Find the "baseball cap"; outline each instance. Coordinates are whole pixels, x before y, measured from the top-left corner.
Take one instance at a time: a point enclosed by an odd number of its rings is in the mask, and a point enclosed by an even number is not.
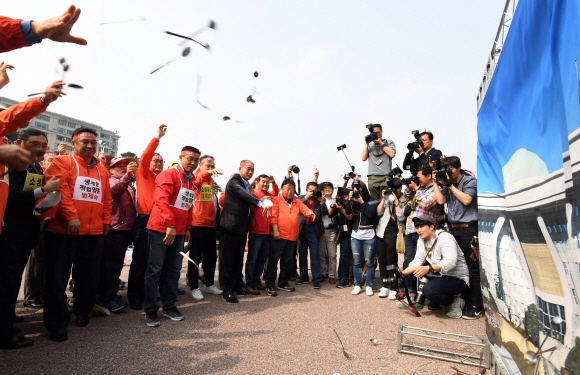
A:
[[[435,225],[435,221],[431,216],[424,214],[423,215],[419,215],[419,216],[412,219],[415,226],[428,225],[428,224]]]

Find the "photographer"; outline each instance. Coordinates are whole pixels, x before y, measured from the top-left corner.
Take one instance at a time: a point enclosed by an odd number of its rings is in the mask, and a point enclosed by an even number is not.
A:
[[[403,273],[407,287],[416,285],[416,278],[433,276],[431,280],[424,284],[422,291],[423,295],[431,302],[430,310],[438,309],[439,305],[450,306],[447,316],[456,319],[461,317],[465,301],[459,296],[469,285],[469,271],[462,251],[452,235],[442,230],[435,231],[435,221],[430,215],[421,215],[413,219],[420,237],[418,243],[417,252],[414,259],[405,259]],[[411,298],[415,298],[415,293],[410,293]],[[440,276],[434,274],[440,272]],[[422,307],[417,304],[417,308]]]
[[[335,284],[336,280],[337,260],[337,254],[336,229],[335,218],[331,217],[330,214],[322,215],[321,219],[324,229],[324,234],[319,239],[319,254],[321,266],[321,275],[328,275],[330,285],[331,284]],[[329,182],[324,182],[319,185],[321,185],[326,207],[328,211],[332,207],[333,201],[332,194],[334,190],[333,184]],[[326,261],[326,257],[328,257],[328,267]]]
[[[399,179],[394,181],[399,181],[398,186],[394,189],[389,189],[382,192],[383,198],[377,208],[377,212],[379,216],[379,221],[376,228],[376,251],[379,267],[381,281],[389,277],[387,270],[387,265],[396,265],[398,262],[398,256],[396,250],[396,242],[399,229],[399,224],[396,214],[400,210],[399,201],[402,195],[402,186]],[[396,299],[397,290],[390,290],[383,282],[379,294],[380,299],[388,297],[392,300]]]
[[[328,211],[328,216],[334,219],[336,227],[336,235],[340,250],[339,265],[339,280],[335,287],[342,289],[349,285],[349,275],[351,248],[351,236],[353,221],[346,218],[345,206],[348,204],[352,204],[354,202],[349,201],[349,191],[347,188],[339,187],[337,191],[337,196],[332,201],[332,203]]]
[[[477,184],[477,178],[464,172],[461,168],[461,162],[458,157],[452,156],[444,159],[443,166],[447,168],[445,181],[437,181],[434,177],[434,191],[438,204],[448,203],[448,220],[452,229],[452,233],[463,252],[469,269],[470,279],[470,287],[465,294],[466,307],[463,317],[467,319],[476,319],[483,316],[483,303],[480,284],[479,259],[473,255],[471,242],[478,232]]]
[[[372,288],[375,270],[374,260],[376,251],[375,224],[377,216],[377,212],[376,208],[368,204],[369,198],[368,194],[363,194],[362,184],[353,182],[353,190],[349,195],[349,199],[353,201],[352,204],[347,204],[345,211],[346,219],[354,221],[353,228],[351,235],[351,244],[353,256],[353,270],[355,286],[352,292],[354,296],[361,292],[361,283],[363,263],[366,263],[367,268],[366,287],[366,293],[368,297],[374,294]]]
[[[370,124],[366,126],[372,134],[365,136],[365,146],[362,152],[362,161],[369,159],[368,168],[368,182],[370,194],[373,199],[380,199],[381,195],[381,191],[387,188],[385,179],[391,170],[392,159],[396,154],[395,143],[391,140],[382,138],[382,126],[379,124]]]
[[[324,227],[321,218],[329,213],[325,204],[325,199],[322,194],[317,188],[317,183],[312,181],[307,183],[307,191],[305,195],[298,196],[298,199],[314,212],[314,219],[301,214],[299,220],[299,246],[298,251],[299,257],[300,279],[296,281],[296,284],[309,284],[308,265],[308,255],[310,255],[310,267],[314,289],[320,289],[321,273],[321,268],[319,254],[319,238],[324,235]]]
[[[416,134],[416,141],[408,144],[408,152],[405,157],[403,164],[403,170],[410,170],[414,176],[417,172],[425,167],[430,165],[430,158],[434,155],[442,156],[442,152],[436,149],[432,148],[434,135],[430,132],[417,133],[419,132],[414,130],[413,134]],[[414,153],[419,154],[415,160]]]

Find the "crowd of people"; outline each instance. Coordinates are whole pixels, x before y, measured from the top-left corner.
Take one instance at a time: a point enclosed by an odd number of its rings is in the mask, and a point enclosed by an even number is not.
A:
[[[474,319],[482,316],[483,305],[479,283],[478,252],[471,239],[477,236],[477,189],[474,174],[463,170],[458,157],[446,157],[432,147],[434,135],[428,132],[417,134],[417,141],[409,144],[404,166],[413,176],[405,179],[392,165],[396,154],[395,141],[383,138],[381,124],[370,125],[372,140],[366,138],[361,160],[368,161],[368,185],[353,171],[345,174],[343,187],[318,181],[318,170],[301,196],[290,166],[279,187],[271,174],[254,177],[255,163],[244,159],[219,196],[213,179],[222,174],[212,155],[202,155],[198,147],[184,146],[172,156],[179,160],[165,168],[165,160],[156,150],[169,127],[161,124],[139,159],[98,154],[97,131],[89,128],[76,128],[72,135],[72,151],[67,155],[66,144],[58,148],[58,154],[48,151],[46,133],[27,127],[29,121],[62,96],[63,81],[56,81],[42,95],[0,111],[0,135],[5,137],[0,152],[0,215],[3,219],[0,236],[0,348],[9,349],[31,346],[34,340],[21,336],[15,324],[23,319],[14,313],[23,274],[25,299],[24,306],[43,310],[44,324],[53,342],[68,340],[67,328],[73,312],[77,327],[88,326],[91,315],[117,313],[127,308],[145,311],[146,326],[160,326],[159,311],[161,302],[161,316],[177,322],[185,318],[176,306],[177,296],[186,292],[178,287],[185,255],[188,261],[186,281],[192,300],[204,300],[204,294],[221,295],[226,303],[238,303],[238,296],[261,294],[275,297],[279,291],[295,292],[294,284],[310,284],[318,290],[324,282],[341,289],[352,287],[352,294],[374,295],[375,268],[378,263],[381,284],[378,297],[402,300],[401,290],[387,286],[391,267],[398,264],[397,241],[404,243],[405,256],[403,273],[410,300],[399,301],[423,308],[418,293],[426,297],[430,311],[449,305],[448,317]],[[43,39],[83,44],[87,41],[69,34],[81,11],[72,5],[63,15],[41,22],[14,20],[0,16],[0,53],[38,43]],[[125,302],[119,293],[126,250],[133,246]],[[0,65],[0,83],[8,84],[7,65]],[[9,145],[6,135],[18,131],[16,145]],[[73,297],[67,298],[68,285]]]

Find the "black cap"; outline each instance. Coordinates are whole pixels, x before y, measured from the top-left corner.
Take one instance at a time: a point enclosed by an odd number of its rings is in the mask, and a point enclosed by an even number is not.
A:
[[[415,226],[427,225],[432,224],[430,225],[435,225],[435,221],[431,216],[424,214],[422,215],[417,216],[419,217],[415,217],[412,219]]]

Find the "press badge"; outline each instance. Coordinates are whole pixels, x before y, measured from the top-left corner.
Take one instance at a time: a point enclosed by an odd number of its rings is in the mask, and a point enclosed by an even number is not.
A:
[[[343,231],[347,232],[348,230],[348,226],[347,225],[343,225]]]
[[[378,166],[383,162],[381,159],[378,159],[375,164]]]

